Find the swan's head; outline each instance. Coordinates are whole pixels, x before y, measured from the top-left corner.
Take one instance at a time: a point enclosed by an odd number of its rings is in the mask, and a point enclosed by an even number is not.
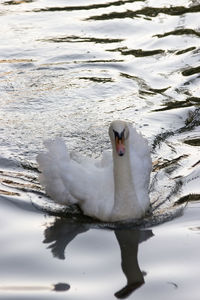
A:
[[[113,150],[115,150],[117,154],[117,155],[122,156],[124,155],[126,150],[127,142],[129,135],[129,130],[128,123],[124,121],[119,120],[115,120],[117,121],[113,121],[110,125],[109,130],[110,141],[111,140],[113,146]]]

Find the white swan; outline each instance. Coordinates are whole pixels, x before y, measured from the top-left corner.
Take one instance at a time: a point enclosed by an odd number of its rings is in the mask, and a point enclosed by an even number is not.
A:
[[[149,182],[152,163],[148,146],[147,141],[133,128],[131,124],[124,121],[117,120],[111,123],[109,129],[109,133],[112,146],[112,151],[104,151],[102,159],[98,160],[89,159],[76,154],[69,154],[63,140],[59,138],[44,143],[49,152],[38,154],[37,159],[41,173],[39,178],[40,182],[45,188],[47,193],[55,202],[66,205],[77,203],[81,208],[84,214],[105,221],[115,221],[143,217],[150,204],[148,192]]]

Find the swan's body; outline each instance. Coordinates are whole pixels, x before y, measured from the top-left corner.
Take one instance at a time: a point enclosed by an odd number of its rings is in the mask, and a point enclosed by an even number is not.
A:
[[[123,121],[115,121],[110,124],[109,133],[112,145],[112,152],[105,151],[101,160],[94,160],[80,157],[79,155],[69,154],[64,142],[61,139],[45,142],[48,152],[39,154],[37,160],[39,164],[39,168],[42,173],[40,176],[40,182],[45,188],[48,195],[58,203],[69,205],[75,203],[79,204],[84,214],[94,217],[104,221],[115,221],[133,218],[140,218],[144,215],[150,204],[148,192],[149,181],[152,163],[146,139],[136,132],[132,125]]]

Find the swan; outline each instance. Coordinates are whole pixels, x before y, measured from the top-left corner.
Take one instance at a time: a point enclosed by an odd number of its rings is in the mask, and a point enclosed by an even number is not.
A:
[[[114,120],[109,127],[109,134],[113,151],[108,150],[104,151],[101,159],[95,159],[84,157],[76,153],[69,153],[63,140],[58,138],[44,142],[47,151],[37,155],[37,160],[40,172],[39,179],[41,185],[45,188],[47,195],[51,197],[55,202],[64,205],[78,204],[82,210],[84,214],[98,219],[102,221],[118,221],[143,217],[150,206],[150,201],[148,192],[152,162],[147,141],[130,123],[119,120]]]

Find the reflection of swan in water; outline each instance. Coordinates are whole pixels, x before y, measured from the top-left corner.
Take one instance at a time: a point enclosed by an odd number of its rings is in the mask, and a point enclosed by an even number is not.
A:
[[[150,238],[153,234],[151,230],[130,230],[115,230],[115,234],[119,244],[121,252],[121,256],[122,262],[121,260],[122,269],[127,279],[127,285],[114,295],[118,298],[124,298],[128,296],[139,287],[144,284],[144,276],[143,278],[144,273],[140,270],[137,257],[139,243],[145,241]]]
[[[152,164],[148,147],[147,142],[129,123],[122,121],[113,121],[109,128],[109,134],[112,145],[112,153],[107,151],[103,153],[103,157],[100,161],[81,157],[77,154],[69,154],[64,143],[61,139],[45,142],[48,152],[39,154],[37,160],[39,164],[39,168],[42,173],[40,176],[40,182],[45,188],[48,195],[56,202],[66,205],[78,203],[85,215],[92,216],[104,221],[115,221],[129,219],[140,218],[144,216],[150,204],[148,190],[151,168]]]
[[[45,238],[43,242],[48,244],[51,243],[49,247],[47,248],[50,248],[54,257],[56,257],[60,259],[65,259],[65,255],[64,253],[65,249],[67,246],[77,235],[86,231],[89,229],[87,225],[82,224],[65,222],[63,219],[57,218],[54,223],[45,229]]]
[[[118,298],[124,298],[128,296],[135,290],[141,286],[144,282],[144,274],[140,269],[138,263],[137,257],[138,251],[138,244],[148,239],[153,236],[152,230],[120,229],[115,229],[114,232],[120,247],[121,253],[121,263],[122,269],[126,277],[127,281],[127,285],[123,288],[114,294]],[[50,243],[49,249],[51,249],[53,256],[61,259],[65,259],[65,249],[70,242],[79,234],[88,231],[91,225],[74,223],[62,218],[56,218],[54,223],[45,229],[44,235],[45,235],[44,243]]]

